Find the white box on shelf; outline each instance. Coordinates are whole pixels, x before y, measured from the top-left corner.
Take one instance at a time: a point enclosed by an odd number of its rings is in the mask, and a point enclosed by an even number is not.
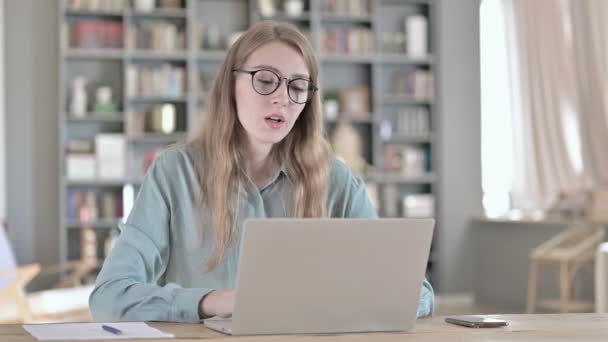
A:
[[[434,196],[431,194],[411,194],[403,197],[402,203],[403,209],[403,217],[412,217],[425,218],[434,217]]]
[[[97,162],[98,178],[102,180],[123,180],[126,176],[126,139],[124,134],[104,133],[102,134],[98,134],[95,139]]]
[[[94,180],[96,177],[96,161],[95,154],[81,153],[70,153],[66,155],[66,175],[68,180]]]

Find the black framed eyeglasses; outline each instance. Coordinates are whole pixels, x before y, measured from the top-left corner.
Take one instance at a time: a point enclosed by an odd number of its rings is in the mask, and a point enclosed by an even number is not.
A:
[[[290,79],[279,75],[274,71],[267,69],[250,70],[238,69],[233,69],[233,72],[237,72],[250,74],[252,77],[252,87],[259,95],[269,95],[275,92],[280,86],[283,79],[287,81],[288,97],[295,103],[300,104],[304,104],[311,100],[315,93],[318,89],[312,81],[304,78],[298,78]]]

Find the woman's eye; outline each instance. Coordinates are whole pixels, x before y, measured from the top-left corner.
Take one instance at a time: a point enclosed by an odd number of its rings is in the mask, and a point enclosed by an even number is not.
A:
[[[269,85],[274,83],[273,80],[267,79],[258,79],[258,82],[266,85]]]
[[[299,92],[303,92],[306,90],[300,87],[294,86],[292,86],[290,87],[292,91]]]

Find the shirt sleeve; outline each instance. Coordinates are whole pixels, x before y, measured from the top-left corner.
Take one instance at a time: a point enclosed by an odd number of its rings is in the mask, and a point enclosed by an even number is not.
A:
[[[96,281],[95,288],[89,299],[90,309],[95,320],[101,320],[199,322],[198,306],[199,300],[213,289],[201,288],[183,288],[176,283],[158,284],[167,266],[170,253],[170,223],[171,201],[168,190],[166,174],[162,166],[164,154],[161,154],[149,170],[143,182],[127,222],[119,225],[121,232],[110,254],[106,259]]]
[[[345,178],[349,180],[346,183],[343,197],[345,205],[344,218],[378,218],[376,210],[373,206],[366,191],[365,183],[360,178],[356,177],[350,172],[346,172]],[[418,318],[432,315],[434,307],[434,291],[429,281],[424,279],[422,286],[417,313]]]
[[[424,317],[432,315],[434,308],[434,291],[430,283],[425,279],[422,286],[417,313],[418,318]]]

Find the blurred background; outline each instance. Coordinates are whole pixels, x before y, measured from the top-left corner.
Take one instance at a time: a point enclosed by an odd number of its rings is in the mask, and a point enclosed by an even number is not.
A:
[[[0,322],[89,320],[86,300],[96,275],[119,233],[116,225],[128,215],[147,168],[165,146],[192,137],[208,101],[207,94],[228,48],[249,26],[266,19],[293,23],[307,36],[318,54],[321,73],[320,85],[327,138],[336,152],[366,183],[369,194],[381,217],[434,217],[437,223],[426,273],[437,293],[437,314],[597,311],[605,310],[606,268],[603,258],[604,224],[608,219],[608,157],[602,152],[608,141],[606,96],[608,3],[598,0],[23,0],[0,0],[0,59],[0,215],[5,229],[0,230]]]

